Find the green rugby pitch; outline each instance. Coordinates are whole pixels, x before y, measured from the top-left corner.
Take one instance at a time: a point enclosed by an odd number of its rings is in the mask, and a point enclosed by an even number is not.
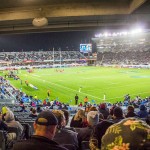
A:
[[[29,73],[25,70],[19,70],[18,76],[19,76],[23,83],[22,86],[20,80],[9,79],[11,84],[29,95],[37,95],[39,99],[43,100],[43,99],[47,98],[47,90],[50,89],[51,93],[50,100],[59,99],[59,101],[69,103],[74,105],[74,98],[75,94],[79,94],[79,102],[83,102],[84,97],[87,96],[92,104],[92,100],[94,100],[98,103],[103,102],[104,95],[106,95],[106,102],[112,102],[121,101],[124,99],[124,95],[129,94],[131,95],[131,98],[133,98],[138,95],[139,95],[143,98],[150,95],[150,69],[138,69],[116,68],[92,67],[76,67],[74,68],[63,68],[65,72],[56,72],[56,69],[53,68],[49,69],[35,69],[33,73]],[[28,80],[29,83],[39,88],[35,90],[25,84],[25,80]],[[82,87],[80,93],[79,90],[80,86]]]

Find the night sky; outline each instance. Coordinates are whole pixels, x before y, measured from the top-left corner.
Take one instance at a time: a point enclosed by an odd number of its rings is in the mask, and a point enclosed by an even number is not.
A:
[[[13,51],[37,51],[41,50],[46,51],[50,49],[51,51],[54,47],[55,50],[79,50],[79,45],[82,43],[92,43],[91,38],[94,37],[94,32],[90,31],[74,31],[70,32],[58,32],[40,33],[34,33],[18,34],[4,35],[0,35],[0,52],[6,51],[4,52]]]

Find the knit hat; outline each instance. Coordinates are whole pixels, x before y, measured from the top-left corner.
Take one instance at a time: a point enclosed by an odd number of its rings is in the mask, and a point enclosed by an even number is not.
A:
[[[140,110],[144,110],[142,111],[146,110],[146,107],[144,105],[140,105]]]
[[[57,119],[53,113],[49,111],[42,111],[38,116],[35,122],[36,122],[36,124],[48,126],[51,125],[57,125],[58,124],[58,120]]]
[[[105,134],[102,139],[102,141],[101,150],[113,150],[118,149],[118,150],[122,149],[127,150],[142,150],[146,149],[144,147],[149,141],[150,143],[150,126],[148,125],[143,121],[136,118],[128,118],[126,119],[125,119],[120,122],[113,125],[108,128]]]
[[[14,120],[14,116],[13,112],[9,110],[10,111],[7,111],[5,116],[4,117],[5,121],[8,122],[13,121]]]
[[[93,126],[97,124],[99,121],[99,116],[98,111],[90,111],[87,115],[87,120],[89,124],[89,125]]]
[[[2,114],[6,114],[9,110],[9,108],[5,106],[3,107],[2,108]]]

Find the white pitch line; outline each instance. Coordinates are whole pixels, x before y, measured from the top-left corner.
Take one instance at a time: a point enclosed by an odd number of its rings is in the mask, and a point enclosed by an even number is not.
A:
[[[52,82],[46,81],[49,83],[54,85],[59,86],[66,89],[71,91],[78,92],[78,90],[74,90],[70,88],[63,86]],[[85,95],[93,97],[98,99],[103,100],[103,98],[100,98],[86,93],[82,92],[79,93],[84,94],[85,94]],[[110,101],[110,99],[123,98],[123,96],[122,96],[118,97],[109,98]],[[131,95],[136,95],[146,93],[150,93],[148,92],[143,92],[141,93],[133,94]],[[40,80],[44,81],[44,80],[37,78]],[[130,85],[125,85],[128,86],[132,86]],[[123,86],[118,86],[121,87],[125,87]],[[26,73],[25,76],[27,76]],[[111,87],[114,88],[116,87]],[[109,89],[111,88],[106,88]],[[31,77],[33,77],[32,75]],[[118,88],[117,86],[116,88]],[[107,101],[107,100],[106,99],[106,101]]]
[[[75,90],[61,85],[51,82],[47,81],[47,83],[54,84],[52,85],[58,86],[63,88],[74,92],[78,92],[78,90]],[[82,92],[79,93],[84,94],[91,97],[96,98],[101,100],[101,98],[95,96]],[[37,78],[40,80],[45,81],[43,79]],[[31,77],[33,77],[32,75]],[[34,78],[36,78],[35,76]]]
[[[34,74],[31,76],[35,76],[40,77],[39,75]]]

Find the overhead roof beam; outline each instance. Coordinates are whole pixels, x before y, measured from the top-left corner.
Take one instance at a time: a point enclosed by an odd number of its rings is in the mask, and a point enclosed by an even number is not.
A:
[[[117,3],[112,5],[105,2],[101,3],[92,3],[88,4],[84,3],[77,3],[65,4],[57,5],[41,6],[43,15],[46,17],[63,17],[82,16],[86,16],[103,15],[108,15],[123,14],[127,14],[129,9],[129,6],[125,3],[123,6],[121,3]],[[0,21],[14,20],[25,19],[31,19],[39,16],[40,14],[40,12],[39,7],[32,7],[30,8],[16,8],[0,10]]]
[[[130,4],[130,11],[128,12],[132,13],[134,11],[144,3],[148,0],[132,0]]]

